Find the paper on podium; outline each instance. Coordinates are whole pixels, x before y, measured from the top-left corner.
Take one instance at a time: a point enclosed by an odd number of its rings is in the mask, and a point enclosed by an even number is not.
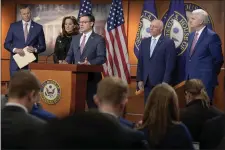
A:
[[[26,66],[30,63],[36,60],[36,58],[33,53],[31,53],[27,51],[27,47],[26,47],[22,50],[26,53],[25,54],[24,56],[20,56],[19,54],[15,54],[13,57],[15,61],[20,69]]]

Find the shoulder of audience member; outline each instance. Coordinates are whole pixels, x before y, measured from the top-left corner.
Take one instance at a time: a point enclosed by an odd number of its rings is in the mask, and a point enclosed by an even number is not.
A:
[[[32,121],[38,125],[43,125],[47,123],[47,122],[33,115],[29,114],[28,115],[28,116]]]

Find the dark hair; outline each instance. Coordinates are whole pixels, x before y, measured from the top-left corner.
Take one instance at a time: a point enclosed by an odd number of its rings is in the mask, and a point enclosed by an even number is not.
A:
[[[75,35],[79,34],[79,25],[76,18],[73,16],[67,16],[63,18],[62,25],[62,36]],[[66,19],[71,19],[73,23],[75,26],[75,28],[74,28],[72,33],[68,34],[65,30],[65,23]]]
[[[34,91],[38,93],[40,91],[41,85],[37,78],[34,75],[34,74],[27,70],[21,70],[17,72],[12,76],[12,77],[9,84],[9,89],[8,94],[9,98],[22,98],[31,92]]]
[[[79,17],[79,21],[81,17],[86,17],[84,16],[88,17],[90,22],[94,22],[93,23],[92,29],[94,27],[95,19],[95,17],[91,14],[87,14],[89,13],[85,14],[81,14]]]
[[[26,4],[20,4],[19,7],[20,10],[23,9],[29,8],[30,10],[30,6]]]

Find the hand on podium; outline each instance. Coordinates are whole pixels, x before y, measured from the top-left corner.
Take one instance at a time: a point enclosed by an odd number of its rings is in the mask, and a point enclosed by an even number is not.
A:
[[[139,81],[138,83],[138,87],[141,91],[142,90],[144,89],[144,85],[143,81]]]
[[[90,63],[87,59],[87,57],[86,57],[84,62],[79,62],[79,64],[84,65],[90,65]]]
[[[58,62],[60,63],[58,64],[67,64],[69,63],[64,60],[62,60]]]

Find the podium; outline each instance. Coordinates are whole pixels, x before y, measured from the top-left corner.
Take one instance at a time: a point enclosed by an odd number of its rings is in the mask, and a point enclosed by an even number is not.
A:
[[[71,114],[75,112],[85,111],[86,95],[87,87],[88,73],[95,72],[102,72],[104,68],[100,65],[85,65],[63,64],[52,64],[34,63],[29,64],[29,68],[37,77],[40,81],[42,85],[40,96],[40,102],[43,108],[44,109],[54,114],[60,118]]]
[[[180,83],[175,86],[174,87],[175,90],[178,96],[179,104],[179,108],[184,108],[186,106],[186,102],[184,93],[184,89],[185,81],[184,81]]]

